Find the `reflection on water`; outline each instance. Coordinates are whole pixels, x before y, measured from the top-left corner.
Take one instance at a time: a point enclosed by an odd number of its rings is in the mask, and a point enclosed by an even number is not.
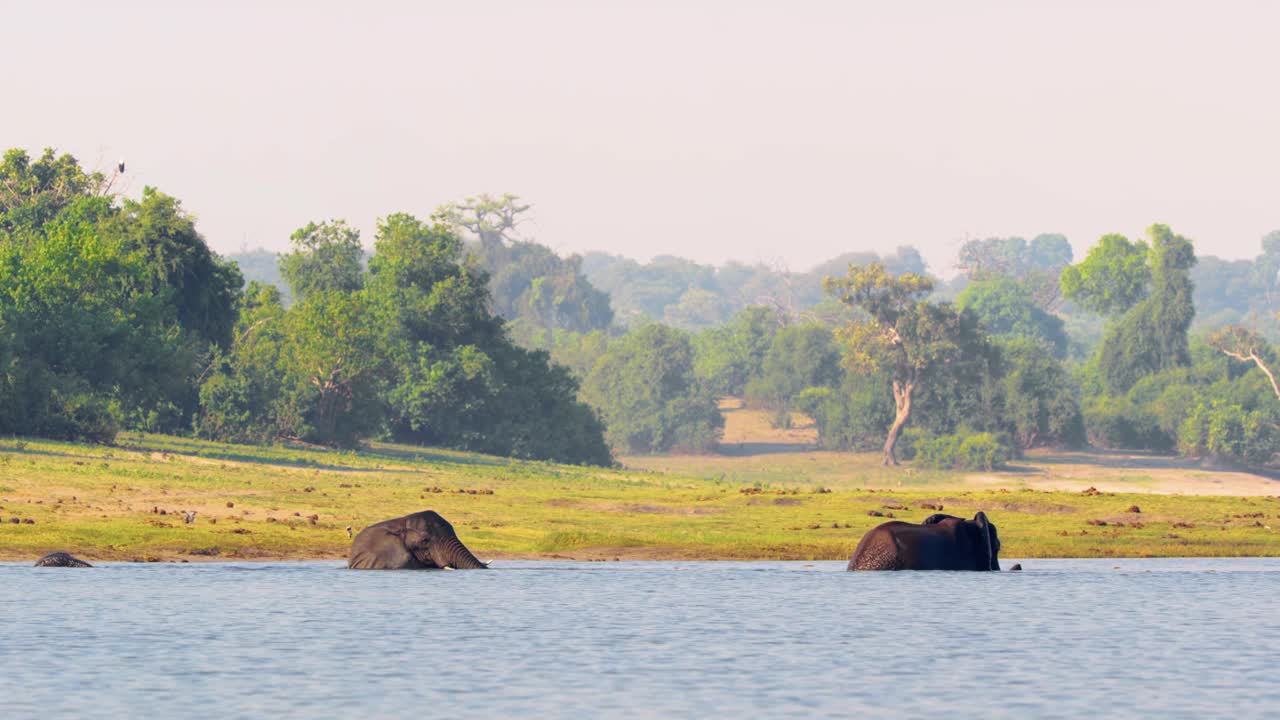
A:
[[[1280,560],[1030,561],[1022,573],[843,573],[843,563],[606,563],[505,562],[486,572],[353,572],[335,563],[164,565],[104,564],[92,570],[40,569],[0,563],[0,711],[6,716],[373,716],[377,717],[846,716],[865,712],[897,717],[947,710],[961,717],[1105,716],[1275,717],[1280,709]]]

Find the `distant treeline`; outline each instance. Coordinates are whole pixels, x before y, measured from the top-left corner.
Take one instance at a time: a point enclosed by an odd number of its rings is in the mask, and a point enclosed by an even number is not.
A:
[[[71,156],[10,150],[0,175],[0,432],[108,441],[121,427],[252,443],[288,439],[346,447],[377,438],[568,462],[611,463],[611,454],[710,450],[721,438],[720,396],[738,395],[787,424],[797,409],[815,418],[823,447],[880,450],[888,464],[904,458],[939,467],[993,467],[1033,446],[1068,445],[1156,449],[1260,465],[1275,463],[1280,440],[1280,397],[1273,340],[1280,325],[1280,232],[1267,236],[1255,261],[1197,259],[1190,241],[1157,224],[1140,241],[1107,234],[1078,263],[1062,235],[980,239],[964,243],[955,263],[961,274],[946,284],[929,275],[919,252],[907,246],[887,256],[850,252],[803,274],[741,263],[714,268],[667,256],[644,264],[600,254],[564,258],[516,231],[529,208],[514,196],[481,196],[445,206],[428,220],[395,213],[378,221],[371,252],[344,221],[311,222],[294,232],[288,253],[250,252],[223,259],[212,253],[177,200],[149,187],[137,201],[111,194],[113,179],[84,171]]]
[[[444,211],[468,242],[472,261],[491,275],[492,305],[521,344],[546,350],[582,382],[580,397],[602,414],[611,446],[628,454],[714,448],[722,422],[715,405],[721,395],[741,395],[787,424],[793,410],[805,410],[817,420],[823,446],[841,449],[881,448],[891,463],[899,453],[938,465],[992,465],[1029,447],[1049,444],[1168,450],[1258,464],[1273,463],[1280,397],[1269,389],[1273,352],[1266,340],[1280,325],[1280,232],[1263,238],[1261,254],[1253,261],[1197,260],[1191,242],[1158,225],[1141,241],[1108,234],[1077,264],[1067,238],[1057,234],[972,240],[963,245],[954,264],[961,274],[946,284],[931,278],[918,251],[901,247],[889,256],[850,252],[803,274],[733,263],[718,269],[667,256],[645,264],[601,254],[564,258],[514,232],[528,206],[509,196],[471,198]],[[1213,309],[1212,318],[1197,320],[1197,302]]]

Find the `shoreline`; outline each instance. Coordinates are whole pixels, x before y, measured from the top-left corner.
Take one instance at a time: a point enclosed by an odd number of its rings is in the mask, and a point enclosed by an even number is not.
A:
[[[873,454],[789,453],[751,457],[650,458],[674,466],[664,471],[555,465],[426,448],[378,444],[360,453],[309,448],[235,446],[167,436],[128,435],[122,445],[107,447],[33,439],[0,439],[0,561],[30,562],[50,551],[66,551],[90,561],[273,562],[346,559],[352,533],[384,519],[430,508],[452,522],[459,539],[483,559],[587,561],[747,561],[756,560],[845,561],[868,530],[887,520],[919,522],[935,512],[970,517],[982,510],[995,522],[1007,552],[1030,558],[1280,557],[1280,497],[1221,494],[1221,489],[1246,480],[1256,488],[1261,477],[1169,466],[1170,459],[1127,455],[1031,454],[1016,471],[972,475],[910,467],[884,469]],[[1171,477],[1208,495],[1151,493]]]
[[[849,558],[787,556],[701,555],[684,552],[656,553],[653,549],[609,550],[587,549],[572,555],[561,553],[476,553],[487,562],[523,561],[538,562],[580,562],[585,563],[618,562],[847,562]],[[62,550],[90,563],[145,564],[230,564],[259,563],[264,564],[322,562],[346,563],[347,555],[327,554],[303,555],[265,553],[241,556],[212,557],[198,554],[176,553],[140,556],[98,556],[63,548]],[[1007,556],[1014,561],[1043,560],[1096,560],[1233,559],[1280,559],[1280,552],[1273,554],[1128,554],[1033,555],[1022,553]],[[0,563],[14,563],[33,562],[45,553],[29,555],[0,551]]]

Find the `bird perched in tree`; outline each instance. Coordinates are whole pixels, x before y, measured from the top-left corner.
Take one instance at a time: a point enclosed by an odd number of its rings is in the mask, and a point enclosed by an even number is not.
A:
[[[122,157],[118,163],[117,167],[117,171],[122,175],[125,171],[125,162]]]

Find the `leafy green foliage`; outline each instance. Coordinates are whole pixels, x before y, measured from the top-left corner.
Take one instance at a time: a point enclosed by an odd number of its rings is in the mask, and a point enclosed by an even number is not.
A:
[[[978,433],[964,432],[934,436],[927,433],[915,432],[905,437],[906,457],[917,465],[931,468],[948,470],[991,471],[1006,463],[1012,456],[1012,449],[995,435],[984,432]]]
[[[300,302],[284,311],[275,289],[254,285],[239,328],[235,349],[201,388],[205,409],[198,429],[212,438],[269,440],[286,437],[345,447],[355,446],[362,438],[384,434],[394,439],[522,457],[600,464],[612,463],[600,420],[590,408],[576,400],[577,384],[567,369],[549,364],[547,353],[525,350],[512,344],[500,319],[490,314],[486,274],[462,263],[463,244],[450,225],[439,219],[427,224],[407,214],[393,214],[380,221],[369,272],[335,290],[329,281],[308,284]],[[281,265],[304,269],[329,268],[330,246],[301,244]],[[358,236],[351,235],[345,246],[359,248]],[[325,271],[307,277],[347,277]]]
[[[210,348],[229,341],[241,283],[237,271],[214,256],[174,199],[147,187],[140,201],[126,200],[119,206],[101,175],[84,173],[73,157],[48,150],[34,163],[22,150],[9,150],[0,168],[0,360],[6,364],[0,383],[0,431],[108,441],[123,424],[154,431],[173,430],[185,426],[196,403],[193,380]]]
[[[938,375],[964,365],[966,360],[980,360],[986,356],[986,342],[972,314],[957,310],[948,303],[934,304],[920,299],[934,287],[930,279],[909,273],[894,278],[880,263],[863,267],[851,266],[845,278],[827,278],[826,288],[848,305],[859,308],[869,317],[866,321],[851,323],[842,333],[847,367],[854,373],[886,374],[889,378],[895,404],[895,419],[889,429],[883,450],[885,465],[897,464],[894,447],[901,431],[910,417],[915,393]]]
[[[199,388],[200,412],[195,421],[195,430],[198,435],[230,442],[266,444],[282,436],[300,436],[301,430],[297,416],[287,412],[284,396],[285,380],[282,356],[287,338],[280,292],[276,286],[251,282],[247,288],[235,331],[235,339],[228,351],[216,356]]]
[[[1036,237],[1029,243],[1021,237],[976,239],[967,241],[961,246],[955,266],[972,279],[979,279],[1000,276],[1023,276],[1032,271],[1059,271],[1072,261],[1073,251],[1066,237],[1059,234],[1043,234]]]
[[[367,290],[380,315],[385,351],[391,365],[388,394],[392,438],[523,457],[601,464],[611,463],[600,422],[592,410],[576,400],[577,384],[567,369],[551,365],[546,352],[528,351],[511,344],[501,320],[488,313],[487,275],[462,263],[463,244],[450,225],[440,220],[429,224],[399,213],[380,221]]]
[[[546,246],[519,238],[514,233],[531,207],[509,193],[496,198],[486,194],[442,207],[441,216],[461,234],[465,233],[474,239],[475,256],[490,278],[489,285],[494,313],[508,320],[545,331],[589,332],[608,328],[614,318],[609,296],[594,287],[582,273],[582,259],[578,256],[563,258]]]
[[[142,254],[150,271],[152,292],[160,296],[171,290],[169,301],[174,305],[178,323],[205,343],[226,347],[230,342],[244,280],[237,266],[218,257],[196,230],[194,220],[183,211],[178,200],[151,187],[145,187],[139,201],[124,199],[120,213],[113,217],[105,231],[123,238],[128,248]]]
[[[604,253],[586,253],[582,269],[593,285],[609,293],[621,323],[632,326],[656,320],[684,329],[699,330],[724,324],[747,307],[764,306],[785,317],[811,320],[829,315],[838,304],[820,307],[831,301],[821,286],[825,277],[844,274],[850,265],[866,265],[880,261],[890,272],[925,275],[925,261],[913,247],[899,247],[895,253],[883,257],[875,253],[859,252],[842,254],[806,272],[794,272],[760,263],[750,264],[731,262],[718,268],[671,256],[658,256],[646,264]],[[846,318],[837,311],[831,325],[843,324]]]
[[[583,397],[601,412],[607,425],[610,444],[620,451],[634,453],[656,453],[671,450],[704,452],[715,446],[723,426],[716,395],[696,376],[692,343],[685,333],[660,325],[648,325],[621,338],[597,364],[583,386]]]
[[[694,337],[695,363],[698,375],[718,395],[743,395],[748,383],[762,373],[766,355],[778,330],[783,327],[783,319],[773,310],[758,305],[744,309],[727,325],[702,331]]]
[[[1003,415],[1020,448],[1030,448],[1040,444],[1076,446],[1084,442],[1085,436],[1082,414],[1067,372],[1042,343],[1027,338],[1016,338],[1005,342],[1001,348],[1002,375],[1001,380]]]
[[[34,163],[25,151],[15,148],[6,151],[0,164],[0,233],[12,235],[38,231],[42,226],[58,217],[67,206],[83,198],[105,196],[108,185],[105,179],[100,173],[85,173],[75,158],[69,154],[57,155],[53,149],[46,149]]]
[[[363,251],[358,231],[341,220],[318,223],[312,222],[294,232],[291,237],[293,251],[280,257],[280,272],[295,298],[302,299],[312,292],[350,292],[361,288]]]
[[[1198,404],[1188,415],[1180,427],[1178,438],[1179,450],[1184,454],[1198,457],[1209,456],[1233,460],[1250,465],[1262,465],[1272,462],[1280,445],[1280,413],[1272,409],[1249,409],[1244,406],[1218,400]]]
[[[1122,235],[1110,234],[1102,237],[1081,263],[1064,268],[1061,277],[1061,288],[1065,297],[1096,313],[1113,316],[1123,313],[1147,296],[1151,279],[1151,268],[1148,264],[1148,245],[1144,242],[1133,243]]]
[[[794,401],[796,408],[812,417],[817,425],[819,446],[832,450],[868,451],[879,448],[883,443],[886,430],[894,420],[894,407],[888,379],[882,376],[867,376],[847,372],[838,387],[811,387],[801,391]]]
[[[1035,301],[1027,285],[1006,276],[997,276],[991,279],[970,283],[959,295],[956,302],[958,307],[972,312],[988,333],[1005,338],[1021,337],[1038,339],[1048,344],[1059,358],[1066,354],[1068,342],[1062,319],[1043,310]]]
[[[1107,331],[1099,356],[1099,364],[1108,390],[1115,394],[1125,392],[1143,377],[1169,368],[1190,365],[1190,354],[1187,334],[1194,316],[1190,270],[1195,263],[1194,251],[1190,241],[1171,232],[1165,225],[1155,225],[1148,231],[1151,242],[1151,294],[1134,306]]]
[[[811,387],[834,387],[839,385],[842,373],[840,366],[841,353],[830,330],[820,325],[793,325],[781,329],[774,336],[762,363],[760,375],[746,385],[745,394],[748,401],[756,406],[769,408],[784,414],[793,406],[795,398],[804,390]]]

